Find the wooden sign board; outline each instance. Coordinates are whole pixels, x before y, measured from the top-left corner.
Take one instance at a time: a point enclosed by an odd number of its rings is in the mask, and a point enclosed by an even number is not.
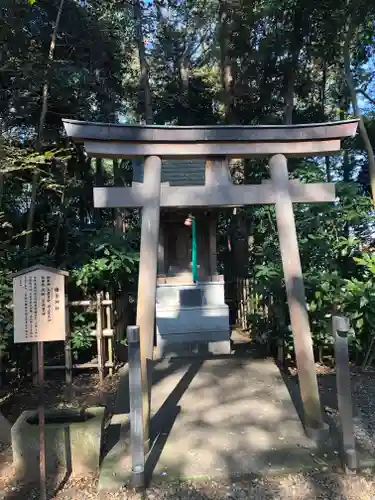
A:
[[[36,266],[21,271],[13,275],[14,332],[14,343],[20,343],[54,341],[64,341],[66,336],[65,313],[65,277],[69,273],[44,266]]]

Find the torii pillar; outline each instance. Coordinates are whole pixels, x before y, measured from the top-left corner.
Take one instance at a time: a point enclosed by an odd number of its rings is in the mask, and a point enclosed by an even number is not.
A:
[[[160,200],[161,172],[161,159],[156,156],[145,157],[143,188],[147,201],[142,207],[141,238],[139,272],[136,322],[142,333],[140,337],[142,388],[142,398],[144,417],[144,430],[145,452],[148,453],[150,446],[149,427],[151,400],[152,366],[154,339],[157,271],[157,257],[159,242]]]
[[[303,402],[305,417],[305,429],[309,430],[321,428],[323,422],[316,374],[311,331],[309,321],[302,270],[292,200],[290,195],[287,162],[284,155],[275,155],[270,159],[269,166],[272,183],[275,189],[276,203],[276,217],[280,249],[286,288],[297,366],[301,398]]]

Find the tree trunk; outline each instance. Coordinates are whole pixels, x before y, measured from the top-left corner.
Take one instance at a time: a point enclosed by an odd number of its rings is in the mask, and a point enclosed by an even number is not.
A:
[[[284,122],[287,126],[293,123],[294,99],[295,89],[296,73],[296,69],[294,65],[294,57],[293,60],[290,64],[287,71],[286,82],[286,88],[284,100],[285,104],[284,111]]]
[[[191,125],[191,116],[189,104],[189,71],[185,50],[180,59],[179,64],[180,85],[181,91],[181,99],[183,107],[183,115],[181,118],[182,125]]]
[[[348,29],[346,34],[343,51],[345,78],[348,87],[353,108],[354,114],[359,120],[359,132],[363,142],[368,158],[369,172],[372,198],[375,202],[375,157],[373,148],[358,104],[355,82],[352,74],[351,67],[350,44],[354,34],[354,26],[351,24]]]
[[[233,122],[233,102],[234,104],[233,95],[233,79],[232,68],[229,51],[230,45],[230,21],[228,12],[229,8],[228,2],[223,0],[219,2],[219,37],[221,66],[221,82],[223,95],[224,109],[224,121],[229,124]]]
[[[321,89],[321,112],[322,117],[321,119],[324,123],[326,119],[326,114],[325,110],[326,104],[326,94],[327,72],[327,65],[325,60],[323,60],[322,76]],[[327,182],[332,182],[332,178],[330,156],[325,156],[326,176]]]
[[[349,183],[351,180],[352,167],[351,164],[349,154],[349,150],[345,148],[344,152],[343,169],[343,182]]]
[[[350,182],[351,178],[351,170],[350,165],[349,150],[345,148],[344,152],[343,163],[343,181],[346,182]],[[350,226],[349,222],[345,222],[343,230],[343,233],[346,238],[348,238],[350,234]]]
[[[78,168],[76,172],[76,178],[77,182],[81,184],[82,193],[80,197],[79,195],[78,209],[80,225],[81,230],[85,228],[87,221],[87,214],[86,205],[87,201],[85,188],[84,186],[88,184],[92,184],[89,174],[91,167],[91,158],[85,158],[82,147],[78,147]]]
[[[65,205],[66,195],[67,173],[67,164],[66,162],[62,165],[63,171],[63,184],[61,196],[60,201],[60,205],[58,218],[55,237],[54,245],[52,250],[51,255],[56,256],[60,240],[61,230],[64,221],[65,215]]]
[[[294,17],[293,24],[294,28],[289,41],[289,49],[288,47],[289,56],[287,62],[285,80],[286,86],[284,96],[284,122],[287,126],[293,123],[294,102],[295,94],[295,83],[296,85],[298,67],[301,49],[303,45],[303,31],[301,15],[296,10],[294,13]]]
[[[49,50],[47,67],[46,72],[46,78],[43,86],[42,95],[42,109],[40,117],[38,134],[37,145],[37,149],[40,150],[42,144],[43,138],[43,134],[47,111],[48,111],[48,102],[49,80],[48,76],[50,65],[54,58],[54,54],[56,43],[57,34],[59,27],[62,12],[65,0],[60,0],[60,2],[56,18],[54,29],[52,34],[51,39]]]
[[[138,49],[140,68],[140,86],[143,92],[144,100],[144,108],[146,123],[151,125],[153,122],[153,115],[151,94],[149,80],[149,69],[146,56],[143,33],[143,20],[141,0],[135,0],[133,5],[136,30],[136,40]]]
[[[36,145],[36,148],[39,152],[42,148],[43,134],[47,111],[48,111],[48,92],[49,88],[48,79],[48,75],[50,63],[53,61],[58,29],[65,0],[61,0],[57,14],[54,29],[51,38],[48,57],[48,61],[46,71],[46,77],[42,92],[42,108],[39,122],[39,126]],[[36,204],[37,188],[39,177],[39,172],[37,168],[35,168],[32,178],[32,185],[31,200],[27,223],[26,234],[26,248],[29,249],[32,243],[32,235]]]
[[[284,124],[289,125],[293,123],[294,102],[295,94],[295,86],[297,78],[297,70],[300,52],[300,45],[292,52],[286,71],[286,87],[284,97]],[[296,30],[297,33],[297,27]]]
[[[115,225],[116,231],[121,232],[123,232],[123,222],[122,209],[118,208],[114,208],[114,215]],[[120,179],[119,164],[119,160],[115,159],[114,158],[113,162],[114,186],[120,186]]]
[[[4,192],[5,176],[4,172],[0,172],[0,213],[2,209],[2,203]]]
[[[25,244],[27,250],[31,248],[32,240],[33,225],[35,214],[36,204],[37,190],[39,175],[39,173],[36,166],[34,170],[32,178],[32,189],[31,194],[30,207],[28,213],[26,233],[26,240]]]
[[[326,172],[326,176],[327,182],[332,182],[331,164],[330,157],[326,155],[325,160]]]
[[[98,187],[102,187],[104,182],[103,181],[102,159],[103,158],[96,158],[96,164],[95,181],[95,185]],[[102,227],[102,210],[97,208],[94,209],[96,226],[97,229]]]

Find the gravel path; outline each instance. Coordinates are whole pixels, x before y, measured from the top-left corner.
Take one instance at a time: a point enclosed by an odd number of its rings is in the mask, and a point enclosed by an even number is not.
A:
[[[143,495],[127,488],[115,493],[106,493],[98,494],[95,478],[69,482],[57,495],[48,497],[52,500],[180,500],[184,499],[199,500],[283,500],[291,499],[300,500],[324,499],[328,500],[375,500],[375,481],[369,477],[329,475],[316,474],[316,475],[291,475],[277,479],[251,477],[233,482],[213,480],[179,483],[170,483],[152,487]],[[1,500],[35,500],[39,498],[37,489],[31,490],[23,491],[9,490],[0,496]]]
[[[375,372],[371,371],[363,373],[357,370],[353,370],[351,376],[351,383],[354,419],[354,430],[355,436],[360,445],[371,454],[375,456]],[[339,426],[339,416],[337,406],[335,373],[331,370],[329,373],[318,375],[319,387],[323,405],[326,412],[334,419],[335,423]]]
[[[355,433],[362,446],[375,456],[375,373],[370,374],[354,375],[352,378],[353,394],[353,402],[357,410],[357,416],[355,420]]]

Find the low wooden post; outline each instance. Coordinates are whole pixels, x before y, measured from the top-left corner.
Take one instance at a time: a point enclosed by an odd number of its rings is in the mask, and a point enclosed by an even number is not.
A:
[[[196,217],[194,216],[193,215],[191,223],[192,235],[192,247],[191,251],[192,257],[192,272],[193,282],[196,283],[198,282],[198,259],[197,238],[197,228]]]
[[[68,296],[66,294],[65,299],[65,315],[66,329],[65,352],[65,378],[68,385],[72,385],[72,372],[73,368],[72,357],[71,340],[70,323],[69,304],[68,300]]]
[[[372,336],[371,341],[369,346],[362,364],[361,369],[364,371],[369,367],[371,366],[375,357],[375,336]]]
[[[333,333],[335,344],[336,372],[336,379],[338,407],[341,425],[342,437],[342,444],[345,468],[351,470],[356,470],[358,466],[353,425],[353,416],[350,377],[348,345],[348,332],[350,327],[348,318],[341,316],[332,316]]]
[[[2,386],[3,368],[3,352],[1,346],[0,347],[0,389]],[[0,333],[1,335],[1,331]],[[1,337],[0,339],[1,341]]]
[[[37,343],[38,365],[39,394],[38,416],[39,420],[40,455],[40,500],[47,500],[46,485],[46,452],[45,429],[45,406],[44,383],[44,345],[42,341]]]
[[[276,217],[285,282],[295,349],[300,391],[304,409],[306,432],[312,437],[316,435],[316,431],[324,428],[315,365],[311,333],[308,315],[300,256],[299,251],[292,200],[290,192],[290,183],[288,177],[287,161],[284,155],[278,154],[271,158],[269,164],[272,183],[276,198]]]
[[[32,363],[32,376],[33,384],[34,386],[38,386],[39,381],[38,380],[38,350],[37,345],[33,344],[31,345]]]
[[[217,218],[216,213],[212,212],[209,215],[209,264],[211,279],[214,280],[218,273],[217,266],[217,237],[216,233],[217,229]]]
[[[114,330],[112,330],[112,335],[108,335],[108,350],[109,372],[109,376],[112,377],[113,373],[113,343],[112,341],[114,333]],[[107,330],[111,330],[112,328],[111,319],[111,307],[113,307],[113,302],[112,300],[112,304],[109,304],[110,297],[109,292],[106,292],[106,293],[105,297],[108,302],[105,307],[106,321],[106,326]]]
[[[98,364],[99,378],[100,384],[103,384],[104,378],[103,354],[102,349],[102,297],[101,293],[97,293],[96,316],[96,332],[97,342]]]
[[[145,450],[144,445],[143,420],[142,401],[142,378],[141,365],[140,342],[140,330],[138,326],[127,326],[127,335],[129,350],[129,356],[128,360],[129,368],[129,390],[130,412],[130,426],[132,469],[132,485],[135,489],[144,487]]]

